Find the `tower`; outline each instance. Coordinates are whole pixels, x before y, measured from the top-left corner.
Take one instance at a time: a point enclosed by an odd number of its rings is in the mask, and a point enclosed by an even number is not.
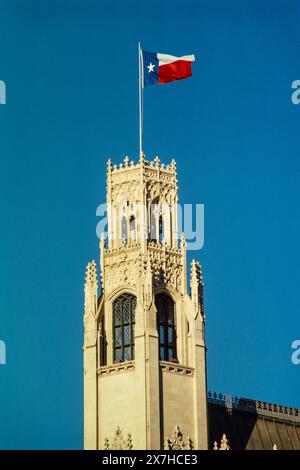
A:
[[[187,273],[186,244],[184,234],[178,239],[177,205],[178,201],[176,164],[164,165],[157,157],[149,163],[141,153],[140,161],[136,164],[125,157],[123,164],[113,166],[108,160],[107,178],[108,237],[101,236],[100,244],[101,295],[98,295],[97,269],[94,261],[87,266],[85,285],[84,335],[84,449],[207,449],[206,347],[204,334],[203,287],[200,266],[196,261],[191,262],[190,292],[187,291]]]

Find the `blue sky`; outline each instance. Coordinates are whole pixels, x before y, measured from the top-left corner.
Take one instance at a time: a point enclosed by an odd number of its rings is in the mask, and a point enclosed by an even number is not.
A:
[[[300,107],[291,104],[291,82],[300,78],[300,1],[275,0],[271,2],[227,0],[142,1],[42,0],[0,0],[0,78],[7,84],[7,104],[0,107],[0,208],[2,217],[0,253],[0,338],[7,343],[7,364],[0,367],[0,448],[81,448],[83,431],[82,382],[82,340],[83,288],[85,265],[91,259],[99,260],[96,207],[105,200],[105,175],[107,157],[118,164],[126,154],[136,160],[138,153],[138,129],[137,44],[139,39],[146,50],[182,55],[196,54],[192,79],[163,86],[147,87],[144,98],[144,150],[148,158],[158,155],[165,162],[177,160],[181,203],[205,203],[205,246],[200,252],[188,254],[201,260],[204,275],[208,354],[208,385],[211,390],[300,407],[299,392],[300,367],[291,363],[291,342],[300,337],[299,304],[300,227],[299,218],[299,129]]]

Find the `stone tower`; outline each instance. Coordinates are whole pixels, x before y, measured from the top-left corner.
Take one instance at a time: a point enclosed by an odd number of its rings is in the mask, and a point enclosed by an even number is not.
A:
[[[94,261],[87,265],[85,285],[84,337],[84,449],[143,449],[147,450],[174,449],[207,449],[206,349],[204,333],[203,290],[200,266],[196,261],[191,262],[190,293],[187,292],[186,244],[182,233],[179,247],[177,212],[178,198],[176,164],[164,165],[157,157],[149,163],[142,153],[137,165],[126,157],[121,165],[117,166],[108,161],[107,180],[108,237],[101,236],[100,245],[101,294],[98,293],[97,267]]]

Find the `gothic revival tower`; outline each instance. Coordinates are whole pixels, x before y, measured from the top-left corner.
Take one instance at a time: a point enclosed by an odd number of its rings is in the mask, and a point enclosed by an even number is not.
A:
[[[127,156],[119,167],[108,162],[107,177],[108,233],[107,241],[103,235],[100,244],[101,293],[99,297],[96,265],[94,261],[88,264],[85,283],[84,340],[84,449],[143,449],[147,450],[172,449],[207,449],[206,350],[204,334],[203,289],[200,266],[197,262],[192,261],[189,294],[187,288],[186,245],[184,235],[178,241],[177,202],[177,177],[175,160],[169,165],[163,165],[157,157],[149,163],[142,154],[138,164],[130,163]]]

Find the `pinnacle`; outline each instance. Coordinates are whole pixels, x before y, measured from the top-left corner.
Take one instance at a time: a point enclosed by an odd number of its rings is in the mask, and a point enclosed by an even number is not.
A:
[[[96,284],[97,286],[97,269],[95,260],[91,260],[93,261],[88,263],[86,268],[85,285],[92,285]]]

